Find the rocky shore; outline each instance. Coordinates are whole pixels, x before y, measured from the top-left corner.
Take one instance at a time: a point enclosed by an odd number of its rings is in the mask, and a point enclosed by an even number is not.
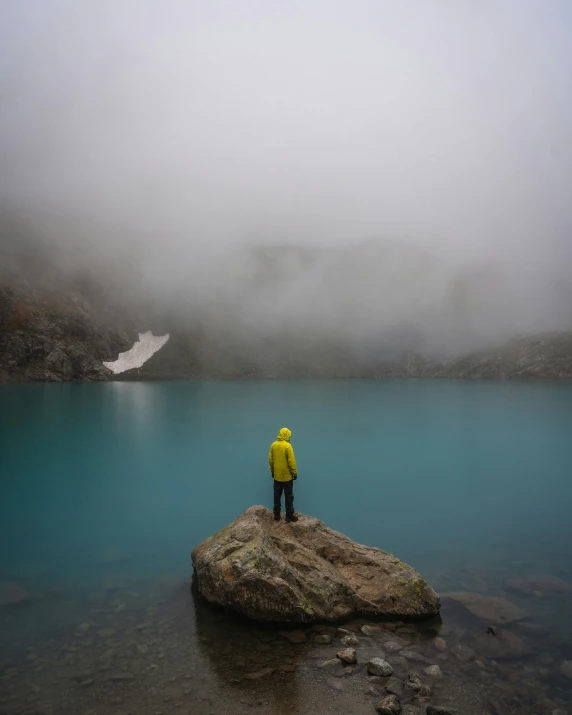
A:
[[[535,616],[545,618],[566,594],[570,584],[557,580],[559,590],[543,604],[541,597],[517,590],[517,601],[468,591],[453,592],[444,598],[441,616],[420,621],[352,619],[340,626],[329,623],[300,624],[290,628],[234,617],[232,613],[210,606],[201,597],[189,604],[189,584],[177,579],[156,581],[115,571],[112,579],[109,564],[101,562],[101,578],[88,592],[71,587],[46,589],[45,576],[35,584],[29,576],[24,584],[11,583],[0,589],[5,598],[0,609],[0,712],[4,715],[238,715],[273,712],[294,715],[316,715],[323,712],[396,715],[570,715],[571,664],[566,655],[564,636],[550,639],[546,628]],[[489,574],[489,588],[494,584],[494,574]],[[497,650],[497,639],[505,650]]]

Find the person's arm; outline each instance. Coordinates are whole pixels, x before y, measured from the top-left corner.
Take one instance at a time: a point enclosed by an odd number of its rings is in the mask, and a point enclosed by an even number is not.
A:
[[[293,479],[297,479],[297,468],[294,451],[292,446],[288,445],[286,452],[288,466]]]
[[[268,460],[271,474],[272,478],[274,478],[274,461],[272,445],[271,446],[269,452]]]

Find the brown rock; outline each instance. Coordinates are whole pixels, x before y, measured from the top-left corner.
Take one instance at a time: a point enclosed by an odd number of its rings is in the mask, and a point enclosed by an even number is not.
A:
[[[15,583],[7,582],[0,582],[0,606],[17,605],[28,601],[30,597],[27,591],[26,591]]]
[[[447,649],[447,644],[445,640],[444,639],[440,637],[436,637],[433,642],[435,646],[439,651],[443,651]]]
[[[388,695],[379,702],[376,706],[376,710],[382,715],[399,715],[402,709],[398,698],[394,695]]]
[[[302,643],[306,641],[306,636],[304,632],[297,630],[291,631],[280,631],[280,635],[286,639],[291,643],[298,644]]]
[[[368,624],[361,626],[361,632],[365,635],[369,637],[374,636],[380,632],[380,628],[378,626],[366,625]]]
[[[460,662],[466,662],[474,658],[476,655],[475,651],[470,647],[463,644],[457,644],[451,648],[451,651]]]
[[[479,618],[497,624],[503,624],[518,621],[528,617],[528,613],[502,597],[496,597],[484,596],[480,594],[467,592],[443,594],[443,598],[448,598],[462,605],[474,615]]]
[[[443,677],[443,673],[439,665],[435,664],[436,665],[431,665],[425,668],[424,669],[424,673],[436,679],[440,679]]]
[[[336,653],[337,657],[345,664],[351,665],[357,662],[356,650],[353,648],[348,648],[340,650]]]
[[[344,645],[349,646],[354,646],[359,645],[359,641],[355,635],[353,634],[348,634],[341,638],[341,641]]]
[[[317,620],[335,620],[352,616],[418,617],[438,614],[440,607],[439,597],[414,570],[391,555],[378,549],[357,544],[342,534],[332,530],[315,518],[301,515],[297,524],[275,523],[271,512],[263,506],[253,506],[235,521],[193,550],[192,559],[200,592],[206,600],[231,608],[244,615],[261,621],[306,622]]]
[[[532,649],[522,638],[511,632],[500,628],[496,636],[491,635],[481,634],[476,639],[476,647],[480,655],[493,659],[517,659],[532,654]]]
[[[316,644],[322,645],[326,645],[331,643],[331,636],[327,634],[321,634],[314,637],[313,640]]]

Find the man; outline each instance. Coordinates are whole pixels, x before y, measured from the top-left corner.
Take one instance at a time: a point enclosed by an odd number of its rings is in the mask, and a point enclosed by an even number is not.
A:
[[[269,464],[274,483],[274,520],[280,520],[282,491],[285,495],[286,522],[295,522],[299,520],[294,512],[293,495],[293,480],[297,480],[297,469],[293,447],[290,443],[291,431],[287,428],[281,428],[278,434],[277,440],[271,444],[269,454]]]

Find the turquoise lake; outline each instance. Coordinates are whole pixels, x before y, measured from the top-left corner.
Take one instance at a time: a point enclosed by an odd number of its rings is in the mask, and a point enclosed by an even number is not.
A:
[[[531,613],[538,627],[534,649],[542,658],[524,664],[541,684],[544,698],[562,707],[567,687],[559,664],[572,659],[571,594],[508,594],[505,580],[546,575],[572,583],[572,384],[419,380],[342,380],[334,381],[155,382],[137,383],[8,385],[0,387],[0,581],[17,583],[33,596],[29,604],[0,609],[3,638],[0,659],[8,669],[4,702],[0,696],[0,712],[26,713],[26,703],[45,700],[43,713],[59,712],[47,679],[36,694],[32,679],[44,677],[33,661],[62,646],[93,610],[113,621],[115,612],[149,613],[148,595],[162,589],[158,607],[178,614],[189,627],[187,647],[198,652],[198,622],[187,584],[192,572],[189,555],[196,545],[254,504],[272,505],[272,484],[267,465],[268,448],[280,427],[291,428],[300,476],[295,485],[295,510],[315,516],[355,540],[390,551],[415,567],[438,591],[473,591],[505,596]],[[111,686],[97,695],[98,677],[90,687],[65,691],[66,702],[82,703],[77,712],[135,713],[133,697],[111,695]],[[212,712],[222,712],[216,697],[228,698],[229,679],[211,680],[218,650],[194,665],[213,695]],[[191,704],[192,694],[159,707],[148,703],[149,712],[211,713],[207,702]],[[341,692],[332,691],[341,704],[323,712],[370,712],[355,699],[353,711]],[[279,701],[270,707],[269,693],[259,685],[263,712],[282,712]],[[98,640],[85,639],[86,659],[100,657]],[[107,589],[100,584],[114,577],[132,585]],[[215,629],[221,618],[206,609],[204,619]],[[289,701],[289,712],[305,712],[302,700]],[[75,648],[62,657],[73,666],[80,656]],[[249,626],[229,620],[228,629],[244,629]],[[514,712],[552,712],[531,706]]]

